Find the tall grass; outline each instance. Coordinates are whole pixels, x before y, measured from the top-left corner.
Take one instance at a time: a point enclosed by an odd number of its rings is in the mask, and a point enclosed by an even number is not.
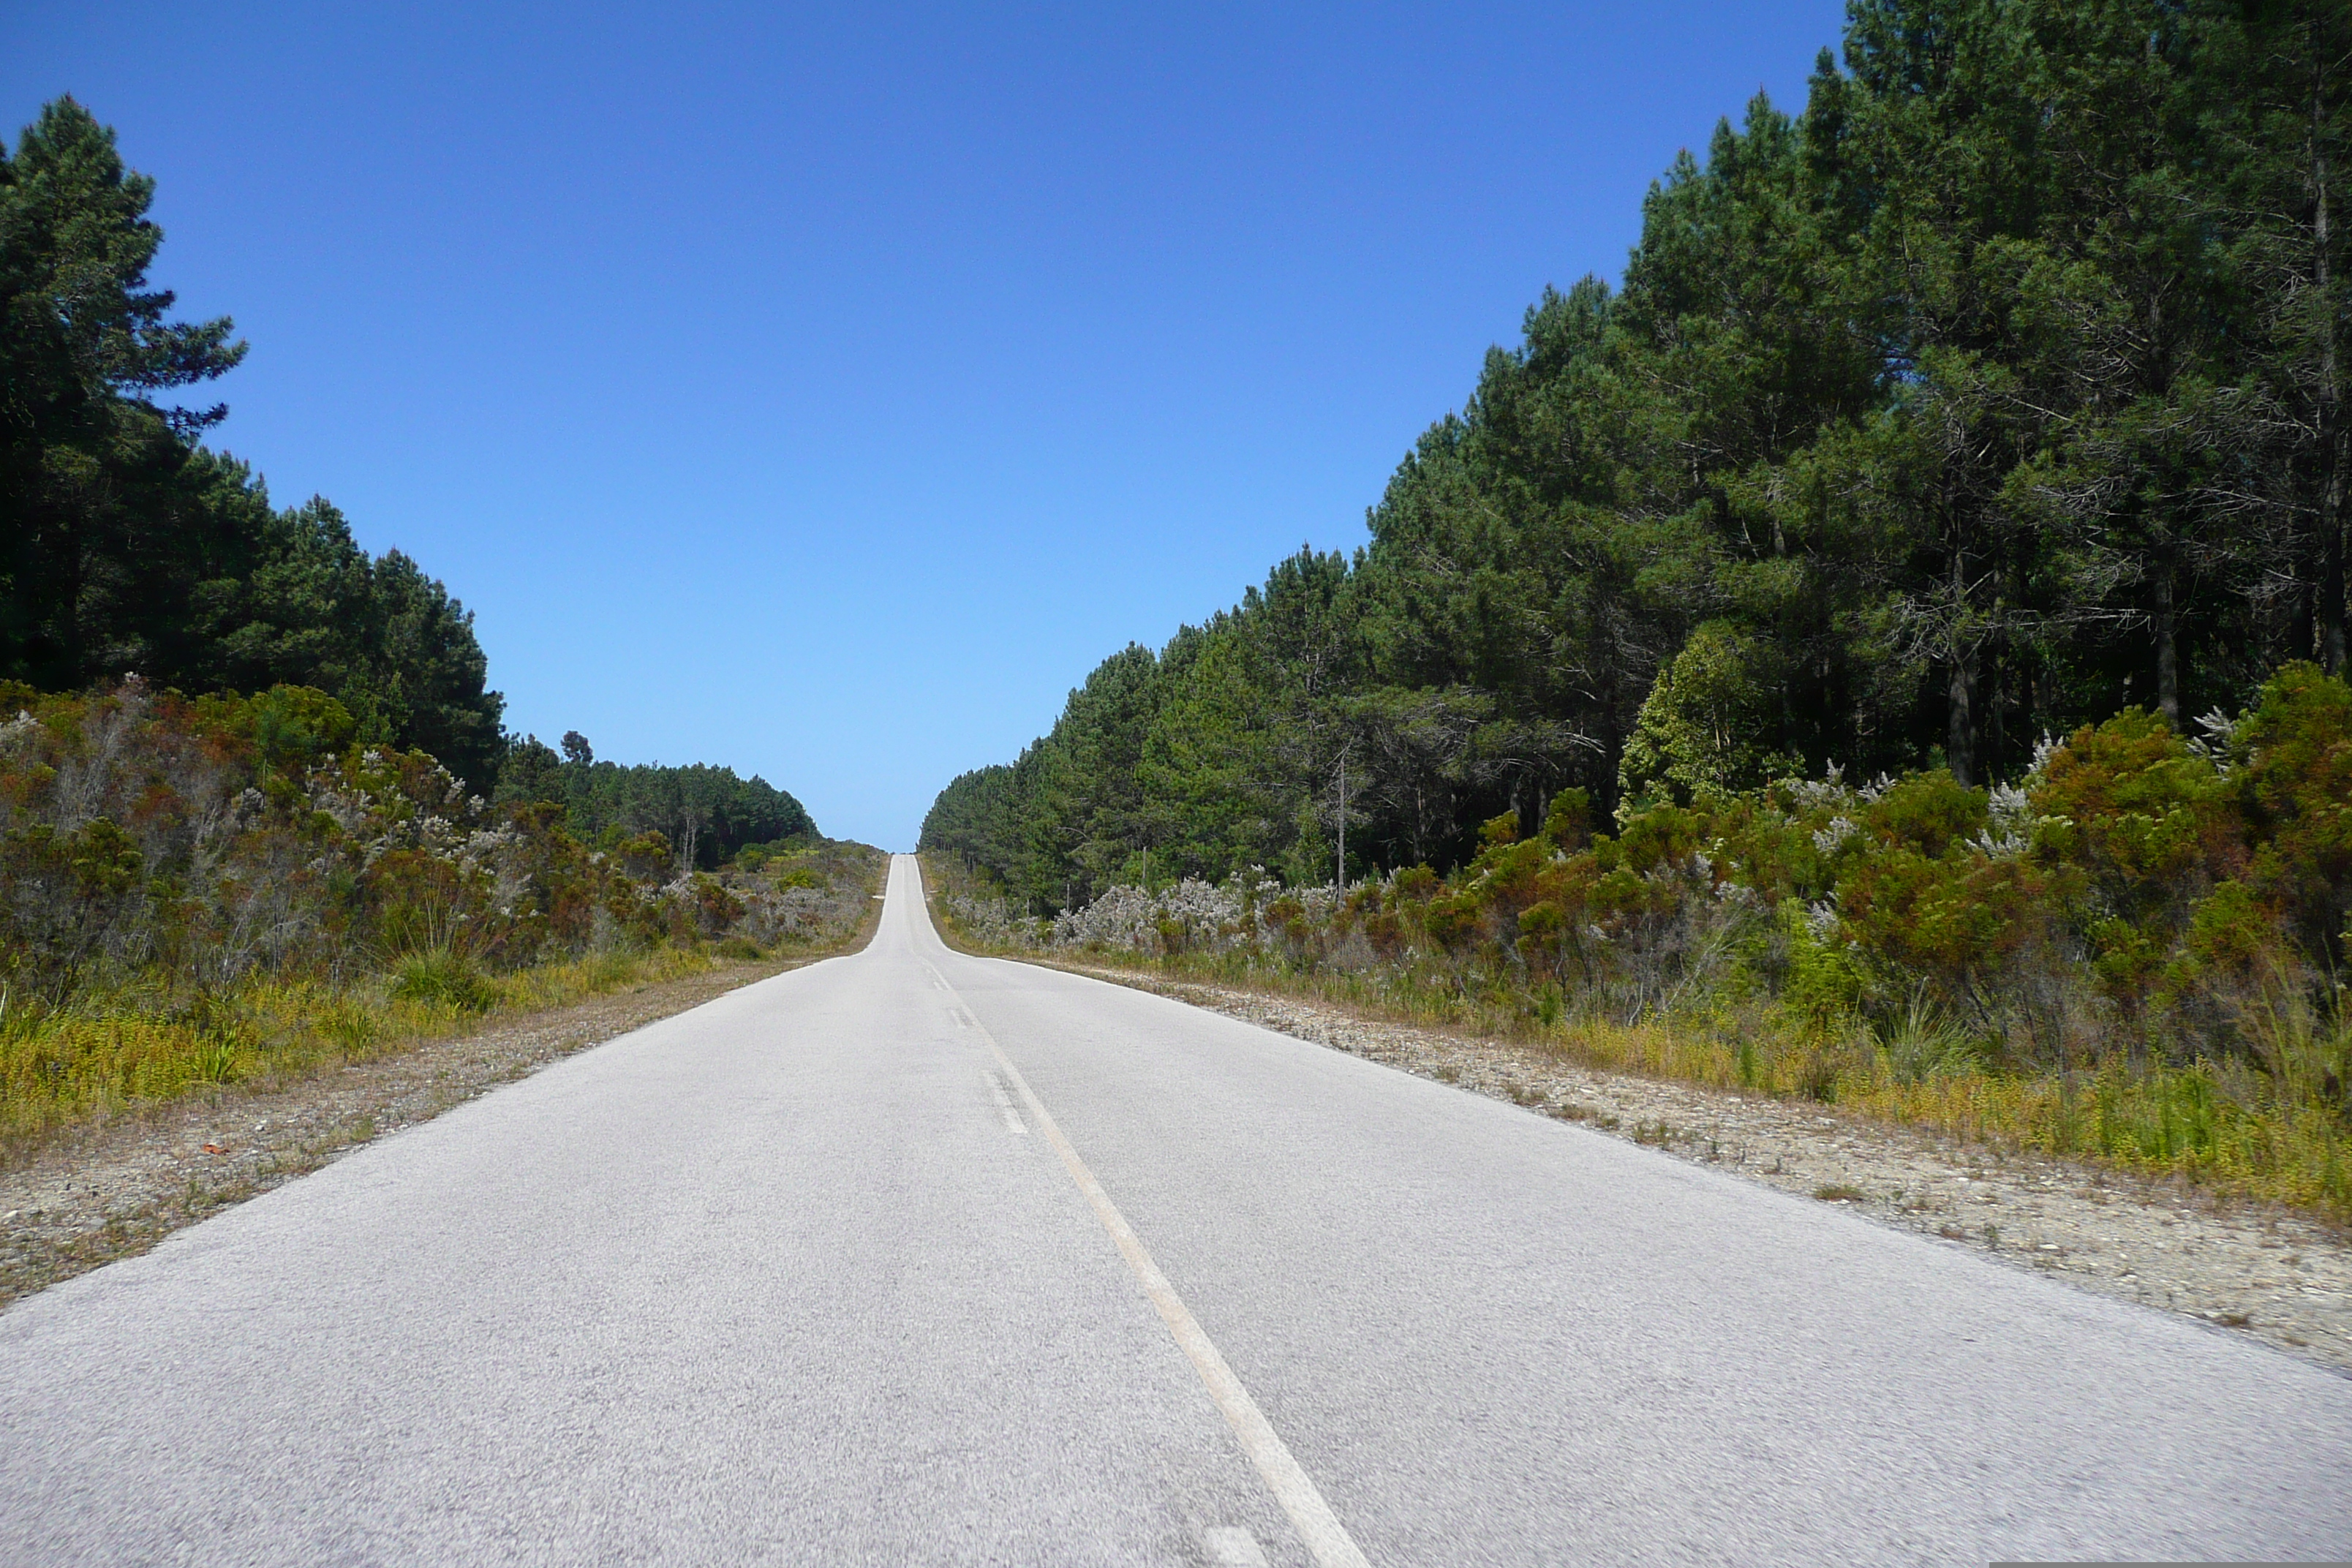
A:
[[[349,985],[314,978],[253,977],[236,987],[173,1009],[136,986],[78,997],[69,1008],[42,1013],[0,1010],[0,1138],[18,1141],[119,1111],[136,1102],[160,1101],[225,1084],[280,1082],[340,1064],[362,1062],[478,1026],[486,1016],[539,1011],[614,991],[709,972],[721,961],[708,952],[667,946],[642,952],[609,952],[544,963],[506,974],[488,974],[443,952],[404,960],[387,974]]]

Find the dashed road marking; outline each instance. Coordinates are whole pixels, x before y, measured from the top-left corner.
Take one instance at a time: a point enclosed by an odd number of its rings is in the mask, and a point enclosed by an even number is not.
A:
[[[1201,1532],[1201,1543],[1209,1562],[1218,1568],[1269,1568],[1268,1560],[1254,1536],[1244,1527],[1213,1527]]]
[[[983,1076],[1010,1132],[1024,1137],[1029,1136],[1029,1129],[1021,1120],[999,1077],[993,1072],[983,1071]]]
[[[974,1016],[971,1026],[986,1043],[1003,1074],[1108,1233],[1256,1468],[1293,1523],[1319,1568],[1370,1568],[1369,1562],[1169,1280],[998,1042]]]

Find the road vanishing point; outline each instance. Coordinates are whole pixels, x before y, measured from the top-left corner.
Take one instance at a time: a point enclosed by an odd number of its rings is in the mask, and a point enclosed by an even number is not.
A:
[[[0,1559],[11,1563],[875,1563],[1076,1564],[1979,1563],[2005,1560],[2352,1557],[2352,1380],[2196,1323],[2115,1301],[1589,1131],[1129,988],[945,947],[902,856],[869,948],[767,980],[559,1063],[0,1314]]]

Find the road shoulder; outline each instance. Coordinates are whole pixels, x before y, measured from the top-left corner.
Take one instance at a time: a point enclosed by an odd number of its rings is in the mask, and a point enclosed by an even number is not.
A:
[[[171,1233],[325,1165],[376,1138],[425,1120],[556,1061],[751,984],[818,959],[734,963],[676,979],[647,983],[541,1012],[491,1018],[467,1035],[425,1041],[392,1054],[284,1083],[238,1087],[146,1106],[61,1136],[22,1163],[0,1173],[0,1307],[62,1280],[149,1249]],[[869,919],[853,946],[871,934]]]
[[[1831,1107],[1592,1070],[1535,1047],[1401,1024],[1303,999],[1027,954],[1000,955],[1140,989],[1617,1136],[2023,1268],[2106,1296],[2192,1317],[2344,1373],[2352,1373],[2352,1240],[2313,1216],[2283,1207],[2227,1202],[2175,1184],[2148,1182],[2032,1154],[1990,1149],[1833,1112]]]

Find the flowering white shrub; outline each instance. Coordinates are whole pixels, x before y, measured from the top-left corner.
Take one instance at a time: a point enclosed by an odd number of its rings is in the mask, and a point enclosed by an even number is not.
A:
[[[1251,867],[1219,884],[1191,878],[1152,891],[1128,885],[1113,886],[1089,905],[1055,917],[1048,940],[1053,946],[1102,948],[1156,954],[1180,950],[1220,953],[1260,945],[1279,933],[1266,913],[1270,902],[1285,896],[1299,903],[1302,918],[1316,927],[1328,922],[1337,908],[1334,893],[1327,887],[1286,890],[1261,868]]]

